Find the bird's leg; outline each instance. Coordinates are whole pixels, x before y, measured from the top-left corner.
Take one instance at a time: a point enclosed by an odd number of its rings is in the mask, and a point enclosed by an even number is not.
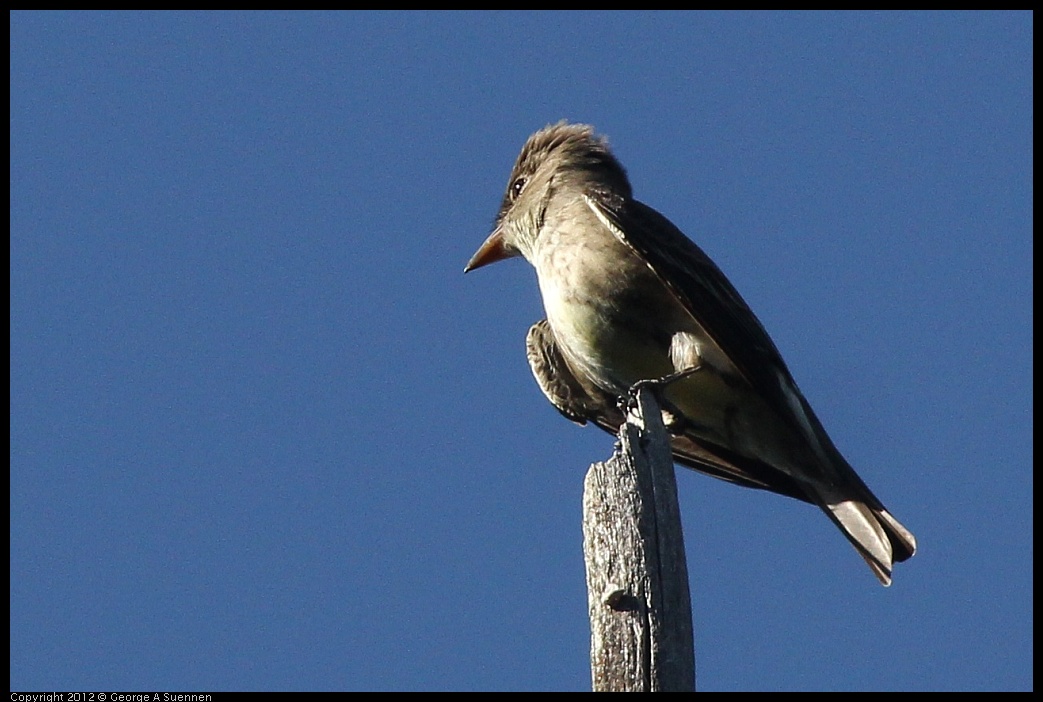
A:
[[[684,416],[666,399],[664,393],[668,386],[692,375],[702,368],[702,363],[692,367],[681,370],[656,379],[642,379],[631,385],[625,397],[620,398],[620,408],[626,415],[636,402],[637,394],[642,388],[650,389],[655,395],[662,410],[664,423],[668,431],[674,435],[681,434],[686,423]]]
[[[629,394],[634,395],[642,388],[648,388],[660,392],[664,391],[668,385],[691,376],[702,368],[702,363],[692,367],[677,371],[657,379],[647,379],[639,380],[630,387]]]

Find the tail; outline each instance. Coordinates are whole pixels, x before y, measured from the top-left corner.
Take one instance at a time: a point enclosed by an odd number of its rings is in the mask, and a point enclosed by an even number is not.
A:
[[[912,533],[896,520],[856,475],[853,470],[849,468],[856,483],[841,487],[822,485],[806,485],[812,498],[841,530],[864,559],[884,586],[890,586],[893,563],[909,559],[916,552],[916,540]]]

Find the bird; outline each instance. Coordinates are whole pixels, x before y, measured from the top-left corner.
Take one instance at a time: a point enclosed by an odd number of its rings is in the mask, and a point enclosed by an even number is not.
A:
[[[737,485],[769,491],[818,506],[845,535],[884,586],[891,585],[893,564],[909,559],[916,551],[916,537],[891,515],[838,450],[794,380],[772,339],[739,293],[708,255],[663,215],[634,198],[628,174],[593,126],[562,121],[531,134],[516,160],[491,233],[466,265],[465,273],[501,260],[520,256],[534,266],[546,316],[530,328],[526,338],[527,358],[541,391],[561,414],[580,425],[588,422],[615,434],[624,420],[623,401],[638,383],[657,383],[675,462]]]

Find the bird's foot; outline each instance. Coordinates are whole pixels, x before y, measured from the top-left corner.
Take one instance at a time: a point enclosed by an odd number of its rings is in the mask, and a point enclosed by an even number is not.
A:
[[[628,393],[631,396],[635,396],[640,389],[645,388],[651,389],[659,395],[670,385],[677,381],[682,380],[692,375],[701,369],[702,365],[700,364],[695,366],[678,371],[656,379],[647,379],[639,380],[630,387]]]
[[[641,389],[648,389],[652,391],[661,407],[664,424],[670,433],[676,435],[682,433],[687,422],[683,415],[665,398],[664,394],[669,385],[692,375],[702,368],[701,364],[657,378],[640,380],[631,385],[627,392],[619,401],[620,410],[626,415],[636,407],[638,394]]]

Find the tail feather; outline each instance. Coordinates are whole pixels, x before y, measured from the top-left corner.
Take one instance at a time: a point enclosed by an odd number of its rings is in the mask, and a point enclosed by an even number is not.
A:
[[[917,545],[914,535],[909,531],[884,509],[880,507],[874,511],[888,535],[892,544],[894,561],[899,562],[905,561],[915,554]]]
[[[893,563],[903,561],[912,556],[916,548],[915,537],[886,511],[870,492],[866,500],[852,499],[847,491],[816,485],[811,487],[813,495],[822,509],[841,530],[864,559],[884,586],[890,586]]]
[[[864,503],[849,499],[837,499],[823,495],[826,498],[822,506],[831,519],[838,525],[869,565],[883,585],[887,586],[891,585],[891,574],[893,562],[893,551],[890,540],[879,521],[873,513]]]

